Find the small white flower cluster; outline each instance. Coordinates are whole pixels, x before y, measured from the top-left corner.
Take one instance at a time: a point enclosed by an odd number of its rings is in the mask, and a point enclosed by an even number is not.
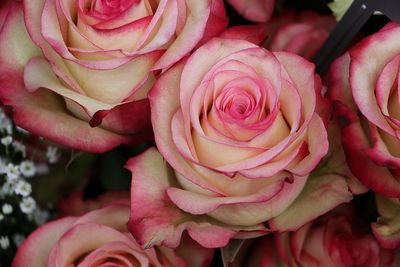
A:
[[[16,165],[10,162],[7,163],[5,158],[0,157],[0,175],[5,175],[5,181],[0,189],[0,199],[4,199],[7,195],[16,195],[21,197],[21,201],[19,205],[22,212],[28,214],[32,212],[36,208],[36,203],[34,199],[30,196],[32,192],[32,187],[28,180],[36,174],[35,166],[33,162],[29,160],[23,160],[20,164]],[[11,206],[7,204],[3,204],[3,215],[8,214],[4,212],[4,207]]]
[[[54,164],[59,160],[60,154],[57,148],[52,146],[47,147],[46,156],[48,161],[44,163],[36,163],[27,157],[27,147],[19,139],[23,140],[30,134],[26,130],[14,126],[12,121],[4,112],[0,106],[0,229],[2,229],[2,224],[17,223],[17,224],[30,223],[37,226],[46,222],[50,217],[50,213],[40,208],[32,196],[32,186],[29,180],[35,176],[49,173],[49,164]],[[12,242],[18,247],[25,238],[25,233],[5,233],[0,230],[0,250],[6,250],[10,248],[10,242]],[[25,214],[26,220],[21,220],[21,214]]]

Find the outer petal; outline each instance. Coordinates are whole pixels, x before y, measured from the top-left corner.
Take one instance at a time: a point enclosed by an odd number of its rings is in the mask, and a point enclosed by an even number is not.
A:
[[[352,172],[360,181],[373,190],[384,195],[393,197],[400,196],[400,184],[386,166],[379,166],[364,152],[370,149],[371,145],[363,128],[357,114],[357,109],[354,105],[351,96],[347,93],[349,92],[348,73],[348,68],[349,56],[346,54],[335,61],[330,72],[331,80],[330,94],[333,99],[338,101],[335,104],[335,113],[342,127],[341,136],[342,140],[347,162]]]
[[[151,118],[154,131],[155,140],[158,148],[161,154],[168,159],[169,164],[187,179],[194,182],[199,186],[206,189],[210,188],[213,192],[218,192],[217,188],[212,188],[194,172],[192,168],[188,163],[181,155],[177,149],[173,141],[171,127],[172,118],[179,107],[179,98],[175,97],[179,94],[179,82],[181,78],[182,70],[185,64],[185,59],[175,65],[160,77],[149,94],[149,98],[151,107]]]
[[[344,121],[344,125],[342,127],[341,137],[343,141],[343,145],[346,156],[347,162],[353,174],[368,187],[377,192],[390,197],[400,197],[400,184],[387,167],[376,165],[374,161],[372,161],[364,151],[370,148],[370,145],[358,118],[353,114],[346,107],[338,105],[337,112],[340,120]]]
[[[1,70],[5,69],[15,71],[22,71],[25,64],[32,58],[41,54],[40,50],[32,43],[26,31],[22,13],[22,4],[13,0],[8,8],[9,9],[2,29],[1,27],[0,44],[0,63],[2,66]]]
[[[345,179],[343,177],[336,175],[325,175],[319,176],[317,172],[309,178],[305,187],[297,199],[281,214],[275,218],[271,219],[269,222],[270,227],[274,230],[281,231],[292,231],[297,229],[321,215],[332,209],[340,204],[348,202],[352,199],[352,193],[348,190],[348,186]],[[318,198],[318,202],[314,201]]]
[[[265,25],[261,24],[257,25],[235,26],[226,30],[219,35],[219,37],[224,38],[233,39],[237,39],[246,40],[253,43],[257,45],[260,45],[267,37],[267,32],[265,28]]]
[[[153,67],[154,70],[159,69],[164,69],[169,67],[190,52],[203,38],[207,31],[212,30],[210,31],[215,32],[211,35],[215,35],[223,30],[226,26],[227,22],[224,8],[221,0],[208,0],[204,1],[192,0],[186,0],[187,10],[188,14],[187,15],[186,23],[176,40],[172,43],[166,52]],[[209,19],[219,22],[214,25],[207,26]],[[215,19],[219,17],[221,19]]]
[[[12,264],[12,267],[24,267],[28,266],[35,267],[41,267],[46,266],[49,253],[51,249],[56,243],[63,234],[68,230],[70,226],[76,219],[72,217],[68,217],[52,222],[46,224],[40,227],[27,238],[19,248],[15,257]]]
[[[240,14],[247,19],[257,22],[267,22],[273,13],[275,4],[275,0],[229,0],[228,2],[237,10],[239,14]]]
[[[399,54],[400,50],[400,27],[394,27],[387,29],[387,28],[365,39],[350,51],[351,60],[350,69],[350,83],[354,99],[364,116],[365,116],[374,124],[388,133],[394,135],[393,129],[392,129],[383,115],[377,103],[375,93],[375,88],[378,77],[385,65],[393,58]],[[376,56],[371,58],[374,53]]]
[[[219,221],[229,224],[240,226],[250,226],[260,224],[278,215],[289,206],[300,193],[306,181],[306,177],[295,177],[293,183],[281,182],[276,182],[268,187],[264,188],[257,194],[247,196],[231,197],[213,197],[205,196],[183,190],[172,188],[167,191],[170,198],[178,207],[192,214],[207,214],[211,217],[215,218]]]
[[[132,173],[131,200],[131,216],[128,224],[128,228],[141,245],[147,248],[156,245],[164,245],[170,247],[178,247],[183,230],[187,230],[191,237],[203,246],[208,248],[223,247],[228,243],[229,239],[235,236],[236,231],[212,224],[209,220],[202,222],[204,218],[198,217],[195,222],[191,215],[180,210],[176,207],[166,195],[166,191],[169,187],[174,185],[173,179],[168,178],[170,171],[159,153],[153,147],[139,156],[130,160],[126,166]]]
[[[229,20],[228,19],[226,15],[224,1],[222,0],[211,0],[210,5],[210,14],[208,18],[206,26],[204,30],[203,36],[196,47],[198,47],[202,45],[208,41],[212,38],[218,36],[228,25]]]
[[[354,194],[361,194],[367,192],[369,189],[358,180],[352,173],[346,161],[345,155],[343,150],[341,137],[339,124],[336,119],[332,119],[329,123],[329,127],[328,131],[329,135],[329,151],[327,155],[319,165],[315,171],[316,173],[321,172],[326,174],[330,173],[333,175],[338,175],[346,179],[350,192]]]

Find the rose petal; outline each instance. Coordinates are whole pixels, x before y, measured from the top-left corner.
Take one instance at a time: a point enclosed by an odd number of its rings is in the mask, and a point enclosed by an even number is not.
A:
[[[370,145],[358,118],[350,110],[343,106],[338,105],[337,114],[344,123],[341,135],[344,149],[346,156],[347,162],[353,174],[368,187],[384,195],[394,197],[400,195],[400,183],[386,167],[376,165],[363,151],[369,149]]]
[[[153,69],[165,69],[184,56],[196,46],[206,33],[208,20],[213,16],[220,16],[224,19],[216,21],[220,22],[212,25],[213,31],[219,32],[226,27],[227,23],[223,6],[222,1],[218,0],[196,1],[198,0],[186,0],[187,14],[186,22],[179,35],[176,39],[170,46],[166,52],[155,65]]]
[[[22,244],[19,248],[13,260],[12,267],[25,267],[23,266],[41,267],[46,266],[47,262],[47,257],[52,248],[56,243],[57,241],[64,233],[76,219],[72,217],[67,217],[46,224],[41,226],[32,233]]]
[[[170,247],[178,247],[183,230],[187,230],[190,236],[204,247],[211,248],[225,246],[229,240],[237,233],[233,230],[224,228],[206,221],[202,222],[201,217],[197,223],[194,218],[175,207],[166,194],[166,189],[172,185],[168,177],[168,169],[160,154],[153,147],[144,153],[135,158],[130,159],[126,166],[132,173],[131,201],[131,216],[128,225],[131,232],[141,245],[147,248],[156,245],[164,245]],[[146,209],[141,208],[146,205]]]
[[[354,99],[363,114],[370,121],[382,129],[394,136],[394,132],[382,114],[376,101],[375,90],[376,81],[378,80],[378,75],[387,63],[400,52],[400,44],[399,39],[395,37],[400,33],[400,27],[383,30],[365,39],[354,48],[351,50],[350,55],[352,59],[350,66],[350,84]],[[370,54],[376,54],[376,51],[380,51],[379,54],[381,56],[371,58]]]
[[[323,175],[319,176],[317,172],[315,175],[310,177],[304,188],[298,197],[283,213],[272,219],[268,222],[271,228],[278,231],[292,231],[298,229],[298,228],[330,210],[342,203],[347,203],[352,199],[352,195],[348,188],[347,183],[343,177],[336,175]],[[319,199],[318,203],[315,202],[315,199]],[[296,217],[296,221],[292,219]]]
[[[205,189],[209,189],[213,192],[218,192],[218,190],[204,181],[202,177],[198,175],[181,155],[177,149],[172,137],[171,126],[173,116],[179,106],[179,99],[175,96],[179,94],[179,81],[181,78],[181,74],[185,61],[181,61],[162,75],[158,80],[152,89],[149,95],[151,110],[152,123],[154,132],[155,140],[158,148],[162,154],[168,157],[168,161],[170,165],[187,179],[199,186]]]
[[[240,0],[229,0],[228,2],[244,17],[252,21],[259,22],[267,22],[271,16],[273,12],[275,4],[275,0],[246,0],[248,1]]]
[[[263,24],[259,24],[257,25],[246,25],[242,26],[242,25],[229,28],[220,34],[219,37],[223,38],[236,39],[246,40],[253,43],[257,45],[259,45],[267,38],[267,34],[265,26]]]
[[[52,249],[49,255],[49,263],[60,266],[67,266],[74,263],[78,258],[95,249],[112,242],[121,242],[128,246],[133,243],[131,238],[125,234],[112,228],[96,223],[78,223],[67,230],[59,239],[56,245]],[[90,236],[90,238],[81,238],[85,236]],[[79,243],[75,241],[79,239]]]
[[[188,191],[172,188],[167,190],[168,196],[179,208],[192,214],[206,214],[224,223],[241,226],[250,226],[262,223],[277,215],[287,208],[300,192],[305,183],[305,179],[298,177],[292,184],[276,181],[256,194],[248,196],[234,197],[211,197],[192,193]]]

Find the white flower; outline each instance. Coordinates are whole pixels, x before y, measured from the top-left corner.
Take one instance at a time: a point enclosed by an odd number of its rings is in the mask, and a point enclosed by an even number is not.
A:
[[[4,146],[8,146],[12,143],[13,139],[12,136],[8,136],[1,138],[0,142],[1,140],[1,142]]]
[[[59,155],[57,147],[49,146],[47,149],[46,155],[49,162],[53,164],[54,163],[55,163],[59,160],[60,154]]]
[[[19,168],[20,166],[20,172],[26,177],[30,177],[34,176],[36,171],[35,166],[33,162],[29,160],[24,160],[26,161],[21,162]]]
[[[0,214],[0,220],[1,222],[4,218],[4,216],[1,212]]]
[[[10,244],[9,240],[7,236],[0,236],[0,247],[5,250],[6,249],[8,248]]]
[[[21,181],[18,181],[15,187],[14,191],[15,193],[24,197],[26,197],[30,195],[32,191],[32,185],[27,182],[23,180],[19,180]]]
[[[17,233],[13,235],[13,241],[16,246],[19,247],[25,239],[25,236],[22,234]]]
[[[13,211],[13,207],[9,204],[5,203],[7,204],[3,204],[2,209],[3,214],[7,215],[12,213]]]
[[[6,172],[7,178],[8,181],[12,181],[18,179],[20,175],[19,167],[14,165],[15,164],[9,163],[6,168]]]
[[[31,197],[25,197],[27,198],[23,198],[19,205],[22,212],[28,214],[32,213],[33,211],[36,207],[36,201]]]
[[[6,181],[8,182],[4,183],[0,190],[0,196],[9,195],[13,194],[14,192],[15,186],[15,184],[16,186],[15,181]]]
[[[12,144],[12,145],[16,151],[18,151],[22,153],[23,157],[26,157],[26,149],[25,145],[18,141],[14,141]]]

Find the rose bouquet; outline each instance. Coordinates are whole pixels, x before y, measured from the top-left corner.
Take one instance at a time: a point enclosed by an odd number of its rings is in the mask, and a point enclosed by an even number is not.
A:
[[[20,267],[25,266],[204,266],[400,266],[400,229],[399,194],[400,120],[398,82],[400,46],[400,26],[379,15],[373,17],[333,63],[325,62],[328,73],[317,73],[313,62],[347,7],[347,3],[336,1],[328,6],[325,1],[213,0],[5,0],[0,3],[0,137],[0,266]]]

